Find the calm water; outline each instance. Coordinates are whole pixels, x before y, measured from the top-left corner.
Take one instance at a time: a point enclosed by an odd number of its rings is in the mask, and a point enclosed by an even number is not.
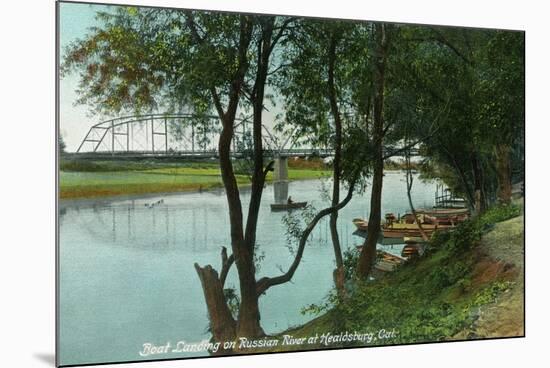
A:
[[[196,342],[209,338],[207,314],[200,283],[193,266],[196,261],[199,265],[211,264],[219,270],[221,245],[230,248],[228,212],[225,196],[222,192],[165,195],[128,200],[61,203],[60,228],[60,363],[67,364],[182,357],[194,355],[174,354],[141,358],[138,354],[145,342],[160,344],[179,341]],[[321,303],[332,285],[333,256],[327,220],[319,223],[292,282],[271,288],[260,300],[263,328],[268,333],[275,333],[305,322],[313,317],[300,314],[301,308],[312,303]],[[281,220],[285,213],[271,213],[269,205],[273,200],[273,187],[267,186],[264,192],[258,227],[257,240],[265,257],[258,272],[259,276],[280,274],[280,267],[286,270],[292,259],[284,236],[285,226]],[[340,237],[344,247],[352,247],[363,240],[351,234],[355,230],[351,220],[356,217],[367,217],[370,194],[368,190],[363,196],[356,195],[339,216]],[[384,177],[383,212],[403,213],[408,211],[404,174],[390,172]],[[321,194],[321,180],[290,182],[289,193],[297,201],[307,200],[319,209],[328,206]],[[435,183],[426,183],[416,180],[413,190],[413,199],[418,207],[434,205]],[[225,286],[237,286],[234,266]],[[379,246],[398,254],[402,246]],[[164,199],[163,203],[150,209],[144,205]],[[243,208],[248,206],[248,192],[242,194]]]

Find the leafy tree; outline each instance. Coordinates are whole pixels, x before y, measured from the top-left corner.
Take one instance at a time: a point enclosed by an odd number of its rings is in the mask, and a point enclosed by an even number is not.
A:
[[[500,183],[507,183],[508,195],[511,191],[510,166],[510,150],[514,147],[521,149],[521,135],[523,123],[523,40],[522,33],[485,30],[470,30],[447,28],[431,28],[415,29],[407,36],[416,46],[416,56],[411,58],[407,74],[410,85],[423,92],[425,103],[417,106],[440,106],[447,112],[438,119],[438,134],[423,146],[425,155],[424,168],[437,177],[443,178],[455,193],[462,194],[477,212],[483,212],[490,204]],[[509,38],[507,43],[508,49],[496,46],[503,36]],[[504,150],[504,154],[498,154],[499,147]]]
[[[258,297],[272,285],[265,282],[260,291],[256,282],[254,257],[257,220],[265,178],[273,163],[264,166],[264,161],[261,135],[263,102],[272,53],[276,45],[285,34],[290,18],[261,17],[218,13],[124,7],[119,7],[115,13],[99,13],[103,25],[93,30],[88,37],[73,44],[67,51],[63,68],[65,74],[75,69],[80,72],[80,102],[94,106],[98,112],[118,113],[124,110],[144,111],[156,109],[164,105],[188,106],[194,113],[208,115],[213,109],[219,117],[221,131],[218,145],[221,172],[229,209],[232,254],[228,257],[226,248],[222,249],[222,268],[220,274],[210,266],[195,266],[203,287],[214,338],[219,341],[227,341],[239,336],[253,337],[263,335],[258,306]],[[254,146],[251,201],[245,221],[230,151],[235,132],[236,119],[240,109],[244,110],[252,108],[253,118],[252,138]],[[240,301],[238,317],[234,319],[229,308],[223,288],[226,276],[234,263],[239,274]]]
[[[341,181],[357,182],[361,172],[358,165],[351,169],[349,162],[357,161],[360,156],[357,150],[348,149],[358,137],[364,138],[364,132],[358,136],[357,122],[358,110],[354,104],[352,87],[361,57],[366,56],[360,35],[361,31],[359,24],[347,21],[335,21],[329,22],[311,19],[301,19],[285,43],[284,63],[286,67],[282,70],[278,79],[278,88],[285,101],[286,120],[283,124],[292,128],[297,136],[306,138],[311,145],[329,147],[334,149],[331,206],[337,206],[340,201]],[[330,224],[331,238],[334,250],[336,266],[334,273],[335,284],[340,294],[344,293],[344,276],[343,257],[337,229],[338,210],[330,213]]]
[[[387,131],[384,118],[384,98],[386,90],[386,69],[388,61],[392,30],[390,25],[382,23],[375,23],[373,36],[374,40],[373,90],[373,115],[371,133],[372,147],[374,152],[373,163],[373,170],[371,194],[370,211],[368,223],[368,234],[359,257],[357,269],[357,273],[360,278],[364,278],[368,276],[376,257],[376,246],[381,229],[381,201],[383,177],[384,155],[384,137]]]
[[[225,246],[221,252],[222,265],[219,272],[210,265],[195,265],[204,292],[213,338],[218,341],[229,341],[241,336],[256,337],[265,335],[260,323],[259,298],[270,288],[291,280],[301,261],[309,235],[324,216],[330,216],[330,227],[336,262],[335,279],[338,290],[343,288],[343,259],[337,232],[338,211],[351,201],[354,189],[369,175],[373,175],[368,235],[358,259],[357,277],[368,277],[376,257],[376,245],[381,229],[381,201],[385,160],[420,144],[425,158],[424,167],[435,176],[443,178],[480,210],[486,207],[498,180],[500,200],[509,202],[511,182],[511,153],[519,146],[517,138],[523,124],[523,37],[521,33],[394,25],[383,23],[359,23],[183,10],[117,7],[115,12],[98,13],[101,24],[66,50],[61,73],[79,72],[79,102],[90,106],[98,114],[118,114],[128,111],[140,113],[158,110],[187,110],[199,117],[191,124],[199,132],[219,131],[218,152],[222,178],[229,210],[231,254]],[[279,128],[294,131],[294,138],[335,149],[331,205],[312,216],[299,237],[294,259],[288,269],[277,276],[256,279],[257,244],[256,235],[259,211],[266,176],[274,165],[265,157],[262,136],[262,112],[272,89],[277,89],[285,103],[287,121]],[[243,208],[236,178],[236,169],[230,155],[237,131],[239,117],[251,113],[252,134],[241,138],[249,155],[249,164],[245,169],[251,178],[251,194],[248,209]],[[239,296],[223,288],[232,265],[238,270]],[[347,195],[341,200],[340,188],[343,183],[348,185]],[[218,121],[212,125],[211,114],[217,115]],[[412,177],[408,176],[408,192],[412,184]]]
[[[502,202],[507,204],[511,201],[512,169],[512,152],[514,148],[522,150],[522,134],[525,116],[524,107],[525,99],[524,82],[524,70],[525,66],[524,55],[524,34],[520,32],[500,31],[492,31],[486,46],[480,50],[481,58],[478,74],[479,86],[476,96],[480,101],[479,110],[480,132],[486,137],[493,149],[498,179],[498,199]]]
[[[59,153],[61,153],[61,154],[66,152],[66,145],[62,136],[60,135],[59,134],[58,143]]]

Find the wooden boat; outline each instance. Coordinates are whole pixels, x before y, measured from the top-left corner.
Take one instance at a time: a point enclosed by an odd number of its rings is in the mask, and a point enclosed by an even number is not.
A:
[[[425,241],[420,237],[404,237],[403,240],[405,244],[414,244],[425,243]]]
[[[436,219],[431,223],[437,223],[443,225],[453,225],[453,226],[465,221],[468,219],[468,215],[459,215],[455,216],[441,217]]]
[[[407,261],[407,258],[401,257],[382,250],[377,250],[377,259],[374,268],[380,271],[386,272],[390,272],[396,270],[394,269],[403,264]],[[358,250],[361,250],[363,246],[361,245],[356,246]]]
[[[394,245],[403,244],[403,239],[401,238],[384,238],[382,232],[383,231],[381,231],[377,240],[377,243],[383,245]],[[357,230],[352,233],[352,234],[360,237],[366,239],[368,234],[367,231]],[[358,248],[362,247],[363,246],[358,246]]]
[[[401,256],[408,259],[419,257],[423,252],[419,244],[408,244],[402,249]]]
[[[398,223],[394,223],[390,226],[382,226],[383,237],[392,238],[417,237],[421,237],[422,235],[419,228],[417,224]],[[429,237],[437,230],[446,230],[454,226],[448,225],[439,225],[423,224],[422,227],[426,235]]]
[[[360,218],[356,218],[352,220],[353,224],[356,226],[357,230],[362,231],[367,231],[368,227],[368,221],[365,220]]]
[[[390,272],[395,270],[399,266],[406,262],[406,259],[390,253],[384,251],[378,250],[377,253],[377,261],[374,266],[377,270],[386,272]]]
[[[287,211],[295,209],[304,208],[307,204],[307,202],[294,202],[290,203],[272,204],[271,205],[271,211]]]
[[[469,209],[464,207],[458,208],[438,208],[434,207],[433,209],[418,209],[416,214],[424,214],[433,217],[438,218],[442,217],[457,216],[464,215],[469,216]]]
[[[416,223],[411,224],[399,222],[395,222],[390,224],[386,224],[381,227],[381,236],[385,239],[401,239],[408,237],[422,238],[422,235]],[[437,230],[445,230],[453,227],[453,225],[447,224],[439,224],[423,224],[422,226],[425,233],[429,238]],[[356,226],[357,230],[354,234],[366,238],[368,227],[368,221],[358,218],[357,218],[352,220],[353,224]],[[397,241],[397,243],[401,243],[401,241]]]
[[[402,239],[406,237],[417,237],[421,236],[421,234],[419,230],[411,230],[389,229],[383,229],[382,231],[384,238],[391,238]],[[433,233],[433,231],[427,231],[425,230],[426,235],[430,238]]]
[[[417,214],[417,220],[422,224],[437,225],[455,225],[468,219],[468,214],[446,215],[439,214],[438,216],[432,216],[426,213]],[[413,214],[407,213],[401,217],[401,222],[408,224],[414,224],[415,222]]]

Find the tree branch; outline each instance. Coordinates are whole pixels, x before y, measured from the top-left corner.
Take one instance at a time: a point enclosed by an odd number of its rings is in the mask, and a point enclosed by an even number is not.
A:
[[[432,137],[439,129],[439,127],[438,127],[429,134],[428,135],[417,140],[397,150],[383,156],[382,159],[385,160],[395,156],[400,153],[408,150],[418,144]]]
[[[264,180],[268,173],[268,172],[273,171],[274,171],[274,167],[275,161],[271,160],[265,168],[263,172]]]
[[[227,276],[229,271],[235,260],[234,254],[232,254],[228,257],[227,253],[227,249],[226,247],[222,247],[221,255],[222,261],[222,267],[220,271],[220,275],[219,277],[222,288],[223,288]]]
[[[450,49],[469,66],[473,66],[473,62],[469,59],[461,52],[450,42],[446,38],[443,33],[432,27],[431,28],[431,29],[437,36],[435,40],[440,43],[446,46]]]
[[[200,45],[204,45],[205,41],[199,34],[196,23],[194,22],[191,11],[185,11],[185,22],[190,31],[193,38],[196,43]],[[215,86],[213,85],[209,88],[215,107],[220,119],[223,120],[225,113],[222,105],[221,100]]]
[[[287,28],[289,24],[295,20],[297,18],[292,17],[288,17],[279,28],[277,33],[269,46],[269,54],[271,54],[274,48],[284,34],[284,32]]]
[[[289,268],[286,273],[276,277],[264,277],[257,282],[257,292],[258,296],[262,294],[273,286],[285,283],[291,280],[301,261],[307,242],[309,236],[319,221],[324,217],[336,211],[338,211],[346,206],[352,198],[356,181],[355,179],[351,182],[346,196],[338,205],[326,208],[322,210],[315,216],[302,233],[294,261]]]

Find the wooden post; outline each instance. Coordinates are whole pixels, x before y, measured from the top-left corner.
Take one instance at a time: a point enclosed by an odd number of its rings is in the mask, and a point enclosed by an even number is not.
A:
[[[165,152],[168,153],[168,143],[167,126],[167,120],[166,116],[164,120],[165,136]]]
[[[154,119],[155,118],[151,117],[151,136],[152,146],[152,150],[153,154],[155,152],[154,143]]]
[[[114,121],[111,121],[111,125],[112,141],[112,155],[114,155],[115,145],[115,132]]]
[[[194,125],[195,124],[192,120],[191,125],[191,150],[193,154],[195,152],[194,145],[195,136]]]

